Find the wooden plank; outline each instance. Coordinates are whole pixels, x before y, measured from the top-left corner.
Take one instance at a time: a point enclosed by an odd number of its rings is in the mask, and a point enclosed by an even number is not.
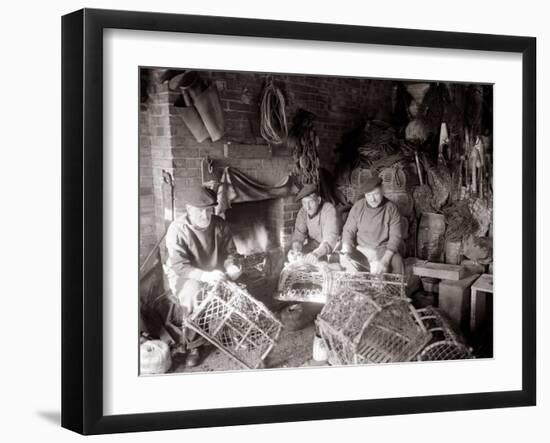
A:
[[[463,266],[459,265],[453,265],[440,263],[426,262],[428,263],[417,264],[413,266],[413,274],[423,277],[435,278],[445,280],[459,280],[463,278],[466,272]]]
[[[245,159],[270,159],[272,155],[271,145],[249,145],[241,144],[225,143],[224,146],[224,155],[226,158]]]

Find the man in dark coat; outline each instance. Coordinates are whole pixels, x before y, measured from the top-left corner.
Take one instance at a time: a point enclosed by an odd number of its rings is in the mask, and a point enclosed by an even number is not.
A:
[[[217,201],[216,195],[212,190],[202,187],[196,187],[188,190],[185,195],[186,207],[186,213],[177,219],[169,226],[166,238],[166,245],[168,256],[166,263],[166,273],[171,291],[177,298],[182,309],[182,316],[191,315],[201,301],[199,297],[205,285],[215,283],[228,277],[234,280],[240,276],[241,270],[236,263],[236,249],[230,229],[225,220],[213,214]],[[186,366],[191,367],[197,365],[200,359],[200,345],[204,343],[204,339],[197,338],[193,331],[186,331],[184,335],[189,349],[186,358]]]

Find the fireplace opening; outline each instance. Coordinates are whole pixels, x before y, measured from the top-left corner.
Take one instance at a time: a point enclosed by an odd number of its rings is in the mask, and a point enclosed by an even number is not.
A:
[[[295,205],[289,204],[286,197],[257,201],[235,203],[225,212],[225,217],[230,225],[238,254],[244,255],[243,269],[246,274],[246,283],[251,293],[269,304],[264,298],[272,293],[275,284],[284,264],[284,256],[289,243],[288,239],[292,232],[296,215]]]

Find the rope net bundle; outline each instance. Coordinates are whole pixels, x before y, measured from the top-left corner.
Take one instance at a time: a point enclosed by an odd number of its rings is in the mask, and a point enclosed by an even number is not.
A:
[[[287,123],[285,109],[285,101],[284,96],[279,88],[275,87],[272,80],[270,80],[264,90],[260,111],[261,115],[261,136],[270,144],[279,145],[286,141],[288,133]]]

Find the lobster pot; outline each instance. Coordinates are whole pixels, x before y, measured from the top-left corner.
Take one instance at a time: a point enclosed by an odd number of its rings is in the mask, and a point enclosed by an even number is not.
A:
[[[381,274],[374,274],[367,272],[356,272],[352,273],[343,271],[337,271],[330,274],[330,283],[331,287],[327,289],[327,293],[334,294],[349,289],[368,295],[375,297],[382,295],[392,297],[406,297],[406,284],[404,276],[400,274],[393,274],[389,273]]]
[[[347,186],[340,186],[337,188],[345,198],[346,201],[352,204],[356,202],[361,196],[361,194],[357,189],[350,185],[345,185]]]
[[[384,191],[384,196],[389,200],[393,202],[397,207],[401,215],[405,218],[411,217],[413,215],[414,207],[414,200],[411,194],[404,190],[402,191]]]
[[[382,188],[385,195],[389,192],[397,192],[404,191],[407,187],[407,176],[403,169],[399,167],[389,167],[382,170],[379,175],[382,181]]]
[[[214,285],[205,287],[202,292],[199,305],[190,317],[184,318],[185,326],[195,331],[227,355],[234,359],[246,368],[258,368],[272,349],[279,336],[282,325],[264,305],[256,300],[241,287],[231,282],[221,282]]]
[[[243,256],[240,262],[244,275],[247,276],[248,280],[254,282],[262,281],[266,279],[270,272],[271,266],[271,262],[268,253],[264,252],[260,252]]]
[[[471,351],[465,344],[463,338],[454,331],[448,319],[437,309],[430,306],[419,310],[417,312],[426,328],[431,334],[431,339],[418,355],[417,360],[422,361],[453,360],[474,358]]]
[[[290,266],[283,269],[280,275],[277,291],[275,298],[281,301],[296,302],[304,302],[325,303],[330,289],[330,276],[329,272],[322,272],[311,270],[308,268]]]
[[[430,335],[408,300],[384,295],[371,296],[349,289],[332,294],[316,321],[318,330],[325,343],[329,362],[334,365],[395,362],[412,360],[430,339]]]
[[[417,254],[418,258],[434,262],[441,262],[443,257],[444,249],[445,219],[444,215],[433,213],[422,213],[422,214],[418,228],[417,245]]]

